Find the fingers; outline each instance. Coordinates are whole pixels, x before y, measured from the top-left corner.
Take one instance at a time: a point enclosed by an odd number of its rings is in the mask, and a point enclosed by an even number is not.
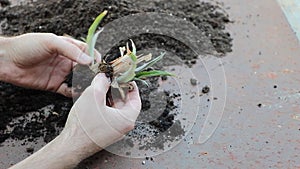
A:
[[[56,92],[63,95],[67,97],[78,97],[79,95],[79,93],[72,91],[74,90],[70,87],[68,87],[66,83],[63,83],[57,90]]]
[[[87,44],[82,41],[77,40],[69,36],[60,36],[60,38],[73,44],[77,46],[81,50],[86,53],[87,53]]]
[[[87,53],[88,49],[87,51],[88,47],[87,44],[81,41],[74,39],[71,37],[65,36],[61,36],[61,38],[75,45],[80,48],[80,49],[86,53]],[[94,50],[95,59],[98,63],[101,62],[102,57],[100,53],[96,50]]]
[[[99,63],[102,61],[102,55],[96,50],[94,50],[95,54],[96,62]]]
[[[50,50],[51,49],[56,50],[58,53],[68,58],[81,64],[89,64],[91,63],[93,59],[82,51],[79,47],[68,41],[64,40],[61,38],[57,38],[57,36],[56,35],[54,39],[53,37],[49,43]]]
[[[129,117],[131,119],[136,119],[140,112],[141,108],[141,101],[138,88],[135,82],[131,82],[132,86],[133,86],[133,90],[127,93],[127,95],[124,107],[122,109],[125,115]]]
[[[94,96],[96,100],[96,102],[103,106],[104,105],[106,105],[106,94],[110,86],[110,80],[106,77],[104,73],[101,73],[97,75],[96,76],[92,82],[91,86],[93,87],[94,92]]]

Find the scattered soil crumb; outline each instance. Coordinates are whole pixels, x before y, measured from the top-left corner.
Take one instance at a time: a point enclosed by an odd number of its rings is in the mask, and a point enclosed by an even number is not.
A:
[[[198,85],[197,84],[197,79],[190,79],[190,83],[194,86]]]
[[[205,94],[209,93],[210,92],[210,88],[208,86],[204,86],[202,89],[202,93]]]

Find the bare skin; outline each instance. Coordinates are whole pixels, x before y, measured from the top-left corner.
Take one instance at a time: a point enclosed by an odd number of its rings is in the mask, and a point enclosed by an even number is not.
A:
[[[104,74],[98,74],[94,80],[91,86],[87,88],[76,102],[70,111],[69,116],[64,129],[60,135],[40,150],[21,162],[10,168],[13,169],[41,169],[39,168],[48,169],[73,168],[82,160],[90,156],[122,138],[123,138],[126,133],[134,128],[134,123],[141,109],[141,103],[137,87],[135,83],[132,83],[134,90],[128,93],[125,102],[121,101],[117,101],[114,107],[110,107],[106,106],[106,93],[109,88],[110,83]]]
[[[76,63],[83,64],[89,64],[92,62],[92,58],[85,54],[86,44],[71,38],[58,36],[48,33],[31,33],[15,37],[5,38],[0,38],[0,65],[1,73],[0,80],[6,81],[20,86],[35,89],[52,91],[71,97],[71,89],[67,88],[67,85],[62,82],[65,80],[66,75],[68,75]]]
[[[129,131],[133,129],[135,121],[141,109],[141,103],[140,98],[136,84],[132,82],[133,90],[128,93],[125,101],[120,101],[116,100],[113,107],[106,106],[106,94],[110,86],[110,82],[104,74],[98,74],[90,85],[82,94],[73,106],[69,114],[64,130],[52,141],[37,152],[27,158],[19,163],[11,167],[13,169],[36,169],[40,168],[47,169],[54,169],[73,168],[82,160],[97,152],[120,139]],[[59,93],[68,96],[72,95],[71,91],[63,82],[66,75],[71,71],[74,64],[88,64],[93,61],[84,52],[86,48],[86,44],[70,38],[57,36],[53,34],[37,33],[33,33],[9,38],[0,38],[0,80],[24,87],[41,90],[47,90]]]

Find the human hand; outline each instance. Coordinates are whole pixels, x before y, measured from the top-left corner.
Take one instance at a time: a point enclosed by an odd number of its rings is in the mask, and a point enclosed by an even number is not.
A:
[[[92,58],[85,54],[84,52],[87,47],[85,43],[68,37],[58,36],[48,33],[30,33],[14,37],[1,39],[0,52],[0,69],[1,80],[20,86],[40,90],[46,90],[59,93],[69,97],[72,96],[72,90],[63,83],[66,77],[71,71],[76,62],[80,64],[88,64],[92,62]],[[101,54],[96,53],[97,56]]]
[[[67,168],[73,168],[81,161],[122,138],[127,132],[133,129],[136,120],[141,108],[141,102],[137,86],[134,82],[132,84],[134,89],[128,93],[125,102],[117,99],[113,101],[115,106],[113,107],[106,106],[106,94],[110,85],[109,79],[103,74],[98,74],[94,79],[92,83],[82,94],[74,104],[69,114],[65,127],[59,136],[37,152],[27,158],[14,166],[10,169],[20,169],[29,168],[33,169],[44,168],[50,169]]]
[[[129,131],[133,129],[136,120],[139,113],[141,109],[141,102],[136,84],[132,81],[133,90],[128,93],[125,101],[120,100],[122,99],[113,98],[114,103],[113,107],[107,106],[106,101],[106,94],[110,86],[109,79],[103,74],[98,74],[94,79],[92,83],[82,94],[73,106],[71,110],[64,130],[71,131],[75,130],[84,132],[85,134],[80,135],[86,135],[87,139],[91,141],[99,146],[103,148],[115,142],[121,138]]]

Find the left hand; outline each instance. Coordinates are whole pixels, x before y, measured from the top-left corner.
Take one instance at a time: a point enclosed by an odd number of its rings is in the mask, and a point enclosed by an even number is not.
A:
[[[68,37],[59,36],[49,33],[29,33],[14,37],[1,39],[0,46],[0,67],[2,75],[1,80],[20,86],[34,89],[51,91],[59,93],[69,97],[72,97],[72,90],[65,85],[63,82],[65,78],[71,71],[75,63],[84,64],[89,64],[92,62],[92,58],[85,54],[84,52],[87,47],[85,43]],[[99,56],[99,53],[95,54]]]

